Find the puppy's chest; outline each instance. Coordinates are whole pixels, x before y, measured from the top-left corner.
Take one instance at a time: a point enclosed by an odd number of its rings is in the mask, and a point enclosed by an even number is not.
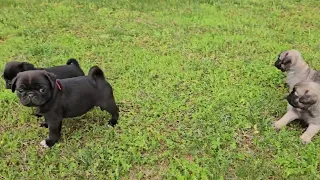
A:
[[[320,124],[319,114],[310,114],[312,113],[311,111],[307,111],[297,108],[298,109],[294,109],[298,112],[299,112],[300,116],[300,119],[304,120],[306,123],[311,124],[309,123],[314,124]]]
[[[293,88],[297,83],[307,80],[307,78],[303,76],[299,76],[295,74],[291,73],[287,75],[287,79],[286,81],[290,88]]]

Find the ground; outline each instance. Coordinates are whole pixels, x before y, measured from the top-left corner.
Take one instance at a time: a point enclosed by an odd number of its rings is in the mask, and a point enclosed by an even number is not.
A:
[[[306,179],[319,178],[320,136],[316,136],[311,144],[303,145],[299,138],[304,129],[299,123],[293,123],[282,130],[278,132],[271,128],[271,122],[280,118],[286,111],[286,102],[284,98],[288,90],[284,83],[284,75],[272,65],[281,51],[294,48],[300,51],[308,63],[315,69],[320,69],[320,0],[291,0],[287,1],[269,0],[240,0],[190,1],[112,0],[43,1],[29,0],[0,0],[0,73],[6,62],[14,60],[33,62],[37,67],[46,67],[63,64],[71,57],[78,59],[86,74],[91,66],[97,65],[103,69],[107,79],[114,88],[114,94],[121,111],[119,123],[115,128],[108,128],[107,123],[110,115],[97,108],[78,118],[66,119],[63,124],[63,137],[52,149],[42,149],[39,144],[47,136],[48,130],[37,126],[43,119],[32,116],[33,109],[21,105],[13,92],[4,89],[4,80],[0,81],[0,178],[13,179],[179,179]]]

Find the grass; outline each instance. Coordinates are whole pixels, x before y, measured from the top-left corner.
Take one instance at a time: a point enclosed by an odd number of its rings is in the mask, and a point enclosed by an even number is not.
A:
[[[316,136],[312,144],[302,146],[299,137],[304,129],[298,124],[293,123],[278,133],[270,127],[271,122],[280,118],[286,112],[286,102],[283,98],[288,91],[284,84],[284,75],[273,66],[277,56],[281,51],[293,48],[301,51],[307,62],[316,69],[320,69],[320,21],[320,3],[316,0],[291,0],[287,1],[269,0],[248,0],[182,1],[176,0],[155,2],[150,0],[132,0],[104,1],[100,0],[50,1],[0,0],[0,69],[4,68],[4,63],[14,59],[28,61],[42,67],[64,64],[68,58],[73,57],[79,60],[86,74],[91,66],[98,65],[103,69],[108,80],[114,88],[116,100],[121,110],[119,125],[115,128],[107,128],[107,120],[111,116],[96,109],[80,117],[65,120],[63,126],[63,136],[59,143],[50,150],[41,149],[38,143],[47,136],[47,129],[39,128],[37,123],[43,120],[31,115],[32,109],[20,105],[16,95],[4,89],[4,81],[0,81],[0,178],[9,179],[315,179],[319,178],[320,137]]]

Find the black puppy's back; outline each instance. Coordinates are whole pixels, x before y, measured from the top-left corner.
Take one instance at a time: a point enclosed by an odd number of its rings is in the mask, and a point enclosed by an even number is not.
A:
[[[89,73],[88,77],[92,78],[97,84],[97,87],[100,93],[99,93],[101,97],[98,98],[96,102],[96,106],[98,106],[102,109],[100,110],[105,110],[109,112],[112,116],[108,123],[112,126],[115,126],[119,117],[119,110],[115,102],[115,100],[113,94],[113,90],[111,86],[105,79],[103,71],[97,66],[93,66],[89,71]]]
[[[85,113],[94,107],[97,106],[104,110],[110,109],[108,104],[111,104],[111,106],[115,106],[113,91],[111,86],[105,79],[103,71],[99,67],[95,66],[90,69],[88,76],[81,76],[72,78],[62,79],[57,80],[61,88],[60,93],[59,91],[61,97],[58,99],[64,100],[64,102],[58,102],[63,106],[65,110],[64,117],[75,117],[81,115]]]
[[[60,136],[61,127],[63,118],[73,117],[80,116],[84,114],[91,109],[97,106],[111,114],[111,118],[108,122],[109,125],[114,126],[117,124],[119,117],[119,111],[114,99],[113,92],[111,85],[105,80],[104,75],[102,71],[99,67],[95,66],[90,69],[88,76],[83,76],[65,79],[61,79],[61,80],[50,77],[47,79],[50,83],[53,91],[47,91],[51,96],[49,100],[44,104],[40,107],[45,117],[49,130],[49,138],[41,142],[41,145],[45,147],[50,147],[54,145],[58,140]],[[54,81],[56,81],[56,85],[54,85]],[[45,76],[49,75],[49,73]]]
[[[57,77],[57,79],[62,79],[76,77],[80,76],[84,76],[85,75],[80,66],[77,60],[73,58],[72,58],[67,61],[66,65],[54,66],[55,67],[45,68],[40,68],[42,69],[55,74]]]

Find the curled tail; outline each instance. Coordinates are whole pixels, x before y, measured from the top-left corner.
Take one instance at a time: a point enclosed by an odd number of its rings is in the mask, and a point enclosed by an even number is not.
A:
[[[69,65],[73,64],[79,67],[80,67],[80,66],[77,60],[73,58],[70,58],[67,62],[66,64]]]
[[[90,77],[96,81],[99,79],[103,79],[103,80],[105,79],[103,71],[97,66],[94,66],[90,68],[88,75]]]

